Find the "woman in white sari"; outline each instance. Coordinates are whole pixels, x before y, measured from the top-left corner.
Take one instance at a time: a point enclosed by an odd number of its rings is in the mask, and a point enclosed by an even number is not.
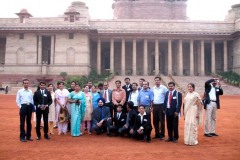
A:
[[[198,143],[198,138],[197,140],[198,134],[198,124],[199,126],[202,122],[203,109],[200,95],[196,92],[193,90],[195,90],[195,86],[193,83],[189,83],[188,86],[188,91],[189,91],[186,95],[184,99],[184,115],[185,119],[184,136],[184,143],[187,145],[197,145]]]

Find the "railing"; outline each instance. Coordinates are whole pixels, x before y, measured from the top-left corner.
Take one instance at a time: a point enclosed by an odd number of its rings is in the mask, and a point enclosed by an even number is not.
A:
[[[179,84],[173,77],[172,75],[169,75],[169,78],[175,83],[177,88],[181,93],[186,94],[188,92],[182,88]]]

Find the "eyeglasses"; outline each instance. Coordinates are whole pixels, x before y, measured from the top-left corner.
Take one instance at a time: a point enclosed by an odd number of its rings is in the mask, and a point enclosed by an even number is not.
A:
[[[30,84],[28,83],[22,83],[25,84]]]

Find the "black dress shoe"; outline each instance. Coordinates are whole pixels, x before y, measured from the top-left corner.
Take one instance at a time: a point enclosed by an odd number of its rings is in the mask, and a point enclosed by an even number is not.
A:
[[[38,136],[37,137],[36,139],[39,140],[42,138]]]
[[[149,143],[151,142],[151,137],[150,136],[146,136],[146,142]]]
[[[178,143],[178,141],[179,140],[175,139],[174,138],[173,143]]]
[[[28,142],[24,139],[20,139],[21,142]]]
[[[166,140],[164,141],[166,142],[172,142],[174,140],[169,138]]]
[[[208,137],[212,137],[212,135],[210,134],[204,134],[204,136]]]
[[[48,136],[43,137],[48,140],[50,140],[50,137]]]
[[[154,135],[156,136],[152,138],[155,139],[157,139],[161,137],[158,135]]]
[[[29,138],[25,138],[27,139],[25,140],[32,141],[34,140],[30,137]]]
[[[211,136],[220,136],[218,134],[214,133],[210,133]]]
[[[164,136],[160,136],[160,140],[164,140]]]

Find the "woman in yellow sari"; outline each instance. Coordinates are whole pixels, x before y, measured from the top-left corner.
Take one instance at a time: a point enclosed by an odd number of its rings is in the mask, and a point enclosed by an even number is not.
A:
[[[187,145],[197,145],[198,143],[198,138],[197,140],[198,134],[198,124],[199,126],[202,122],[203,109],[200,95],[196,92],[193,90],[195,90],[195,86],[193,83],[189,83],[188,86],[188,92],[185,97],[184,100],[184,116],[185,120],[184,133],[184,143]]]

